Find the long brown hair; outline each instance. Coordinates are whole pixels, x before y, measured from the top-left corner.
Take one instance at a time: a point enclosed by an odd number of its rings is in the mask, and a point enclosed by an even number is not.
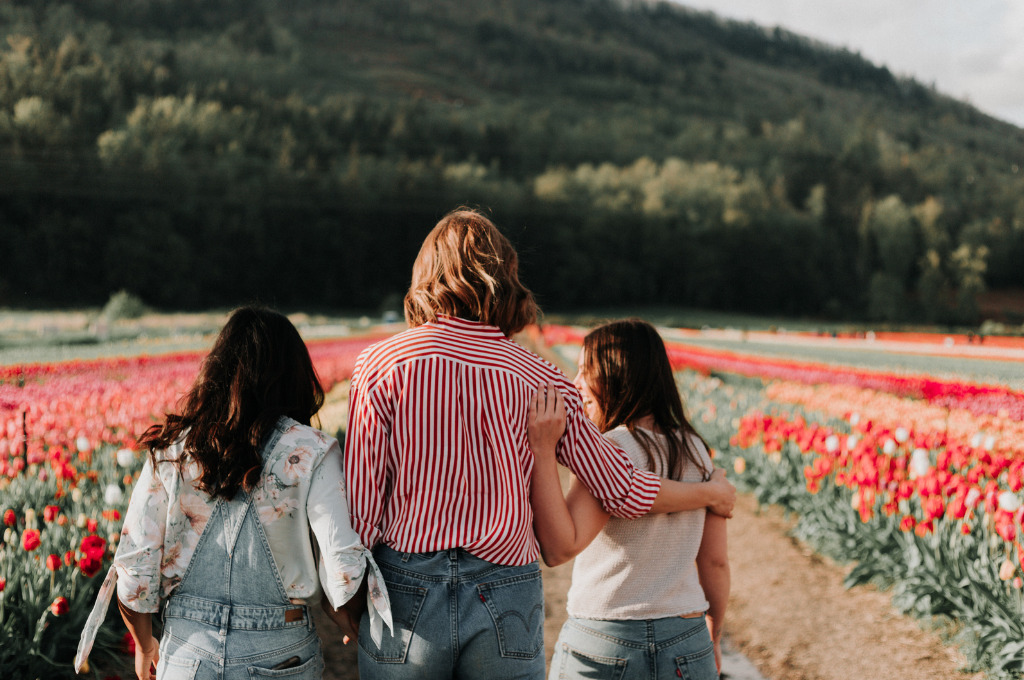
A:
[[[532,294],[518,279],[518,255],[511,243],[488,218],[475,210],[460,208],[443,217],[426,238],[414,263],[411,285],[404,299],[405,318],[412,328],[435,320],[440,313],[476,320],[499,328],[508,337],[536,320],[537,308]]]
[[[651,470],[674,479],[681,479],[686,461],[697,466],[706,479],[710,474],[691,439],[695,437],[706,444],[687,419],[663,341],[654,327],[642,320],[632,319],[608,323],[592,330],[583,340],[583,375],[600,408],[600,422],[595,423],[602,433],[624,425],[647,454]],[[646,432],[636,426],[637,420],[651,414],[657,428],[666,435],[667,450],[662,454],[653,438]]]
[[[198,377],[179,403],[179,412],[166,415],[164,423],[153,425],[143,435],[140,442],[149,448],[152,462],[157,463],[156,451],[166,448],[183,438],[184,455],[175,461],[180,469],[189,458],[198,465],[200,474],[196,482],[198,488],[211,496],[232,499],[240,487],[250,492],[259,480],[263,465],[259,450],[282,415],[307,425],[323,404],[324,392],[303,341],[292,323],[282,314],[261,307],[244,307],[233,312],[202,364]]]

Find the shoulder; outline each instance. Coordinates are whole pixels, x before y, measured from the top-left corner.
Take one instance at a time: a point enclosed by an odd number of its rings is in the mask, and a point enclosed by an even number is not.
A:
[[[313,427],[299,423],[291,418],[282,417],[277,426],[281,434],[274,449],[307,448],[313,453],[321,456],[338,442],[335,438]]]
[[[184,436],[172,445],[164,449],[157,450],[153,452],[153,459],[156,463],[169,462],[178,462],[184,455]]]
[[[604,437],[613,443],[620,449],[624,451],[630,459],[638,468],[646,470],[650,467],[648,457],[642,447],[631,432],[623,425],[604,433]]]
[[[437,329],[429,324],[414,327],[371,345],[364,349],[357,358],[352,379],[354,384],[373,383],[389,373],[394,367],[423,353],[429,351]]]

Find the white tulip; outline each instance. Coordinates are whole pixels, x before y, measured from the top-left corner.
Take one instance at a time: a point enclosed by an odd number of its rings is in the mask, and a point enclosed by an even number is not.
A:
[[[1014,512],[1021,507],[1022,503],[1019,497],[1011,491],[1005,491],[999,494],[998,499],[999,508],[1005,511]]]
[[[965,504],[967,507],[974,508],[976,507],[981,498],[981,493],[979,489],[975,488],[971,488],[968,493],[965,499]]]
[[[931,466],[930,456],[928,450],[922,448],[914,449],[912,454],[909,468],[911,478],[914,478],[926,475]]]
[[[970,440],[970,444],[972,448],[977,448],[981,447],[983,440],[983,436],[980,432],[973,435]]]
[[[125,468],[131,467],[135,461],[135,452],[127,448],[118,449],[116,456],[118,465]]]
[[[890,455],[894,454],[897,449],[897,445],[895,441],[891,439],[886,439],[883,445],[883,451],[886,455]]]
[[[848,450],[854,449],[860,441],[860,437],[857,435],[850,435],[847,439],[846,446]]]
[[[115,484],[109,484],[104,491],[104,501],[109,506],[119,504],[123,498],[123,492],[119,486]]]
[[[825,444],[827,452],[835,452],[839,447],[839,437],[835,435],[831,435],[826,438]]]
[[[988,435],[985,439],[983,445],[986,450],[990,451],[993,449],[996,442],[996,438],[992,435]]]
[[[88,451],[92,448],[90,443],[87,437],[83,436],[79,436],[76,440],[76,447],[78,451],[83,453]]]
[[[897,442],[902,443],[906,442],[909,438],[910,433],[906,428],[902,427],[898,427],[894,432],[894,436]]]
[[[851,425],[856,426],[860,421],[860,417],[861,417],[859,413],[854,413],[850,415],[849,421]]]

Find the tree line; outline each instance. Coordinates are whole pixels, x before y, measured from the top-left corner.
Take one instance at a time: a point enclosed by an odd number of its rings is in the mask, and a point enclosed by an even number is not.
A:
[[[525,278],[549,307],[655,303],[842,318],[969,323],[977,318],[976,295],[985,288],[1024,287],[1024,179],[1018,166],[1024,133],[852,56],[793,36],[660,5],[627,6],[595,0],[482,3],[471,12],[455,3],[322,2],[150,2],[70,5],[37,1],[0,6],[0,231],[0,305],[96,305],[121,288],[166,308],[221,306],[256,298],[281,306],[374,309],[404,289],[421,238],[446,210],[464,204],[486,208],[520,248]],[[748,76],[767,72],[756,86]]]

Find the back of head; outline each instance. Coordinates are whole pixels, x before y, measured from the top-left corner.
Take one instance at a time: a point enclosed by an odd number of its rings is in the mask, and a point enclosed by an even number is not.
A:
[[[324,393],[302,338],[286,316],[271,310],[257,307],[244,307],[233,312],[202,364],[198,377],[179,405],[179,413],[168,414],[164,423],[150,428],[140,440],[152,453],[184,438],[185,456],[199,466],[198,488],[213,496],[233,498],[240,487],[248,491],[258,482],[262,468],[259,450],[281,416],[287,416],[307,425],[323,404]]]
[[[511,243],[487,217],[474,210],[460,209],[447,214],[427,236],[414,263],[411,286],[404,299],[405,317],[411,327],[434,321],[442,314],[471,319],[500,328],[505,335],[510,336],[536,320],[537,308],[531,292],[519,282],[517,253]]]
[[[625,425],[639,441],[651,459],[652,470],[656,469],[653,440],[636,427],[636,422],[650,414],[657,428],[668,436],[669,447],[664,464],[665,474],[677,478],[681,475],[684,457],[709,474],[691,442],[691,437],[698,435],[686,417],[664,342],[655,328],[645,321],[631,319],[608,323],[592,330],[583,340],[584,377],[600,408],[602,421],[595,424],[603,432]]]

